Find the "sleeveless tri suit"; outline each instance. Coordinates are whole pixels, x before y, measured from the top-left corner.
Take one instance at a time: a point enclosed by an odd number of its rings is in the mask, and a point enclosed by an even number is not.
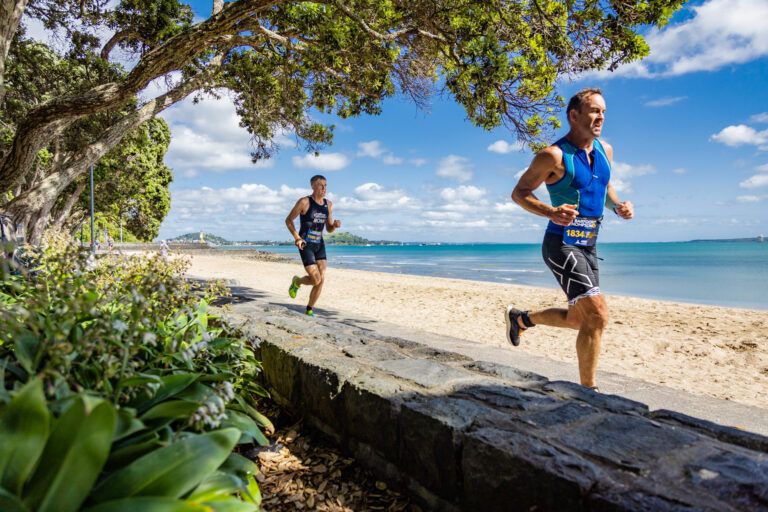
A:
[[[299,235],[306,243],[303,249],[299,250],[302,261],[304,266],[316,265],[317,260],[323,260],[327,259],[324,241],[322,235],[329,213],[327,199],[323,198],[323,205],[316,203],[312,196],[308,196],[310,205],[306,213],[300,214],[300,224]]]
[[[565,204],[576,204],[579,215],[570,226],[561,226],[550,221],[547,227],[542,246],[542,255],[545,262],[568,297],[568,302],[572,305],[582,298],[600,294],[598,263],[596,244],[611,173],[611,164],[600,141],[594,139],[591,163],[585,150],[577,148],[566,139],[562,138],[554,144],[563,151],[564,176],[558,181],[547,185],[552,204],[556,207]]]

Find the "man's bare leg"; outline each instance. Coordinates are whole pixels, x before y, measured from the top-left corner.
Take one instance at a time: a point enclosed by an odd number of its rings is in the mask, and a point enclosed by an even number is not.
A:
[[[550,308],[529,313],[529,317],[534,324],[539,325],[544,325],[563,328],[580,329],[581,325],[581,313],[575,306],[571,306],[567,309],[563,308]],[[524,328],[525,326],[522,322],[522,318],[518,318],[518,324]]]
[[[602,335],[608,321],[608,308],[602,295],[581,298],[575,305],[565,308],[551,308],[529,313],[529,317],[534,324],[565,328],[578,329],[576,346],[581,385],[594,388]],[[521,317],[518,317],[518,326],[525,328]]]
[[[596,387],[596,375],[602,336],[608,322],[608,307],[602,295],[595,296],[582,298],[574,306],[579,312],[582,319],[581,326],[578,332],[576,346],[581,384],[587,387]]]
[[[310,274],[313,280],[313,287],[311,291],[307,307],[312,309],[320,295],[324,282],[324,276],[327,265],[327,260],[317,260],[317,264],[312,266],[313,268],[314,274]]]

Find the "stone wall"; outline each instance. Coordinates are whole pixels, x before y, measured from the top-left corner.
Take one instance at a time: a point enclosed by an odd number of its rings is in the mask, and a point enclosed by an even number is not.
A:
[[[264,383],[277,401],[303,415],[312,426],[326,434],[384,478],[408,487],[430,509],[451,511],[632,510],[662,511],[697,510],[768,510],[768,438],[667,411],[651,411],[643,404],[614,396],[595,393],[571,382],[556,381],[491,362],[475,361],[461,355],[320,318],[307,318],[293,311],[252,298],[237,297],[226,316],[256,342],[264,368]]]

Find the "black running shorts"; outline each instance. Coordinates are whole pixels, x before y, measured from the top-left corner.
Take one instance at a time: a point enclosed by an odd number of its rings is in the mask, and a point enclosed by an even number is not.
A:
[[[300,249],[299,252],[304,266],[316,265],[318,260],[325,260],[327,259],[324,241],[319,244],[306,242],[304,249]]]
[[[598,263],[596,246],[586,247],[567,245],[563,244],[563,236],[551,233],[546,233],[542,245],[542,255],[545,262],[566,294],[569,304],[573,305],[581,298],[600,294]]]

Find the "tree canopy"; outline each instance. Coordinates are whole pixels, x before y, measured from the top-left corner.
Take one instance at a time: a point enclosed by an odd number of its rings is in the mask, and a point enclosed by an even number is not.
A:
[[[450,94],[464,107],[469,121],[485,129],[505,125],[520,140],[534,144],[557,123],[556,111],[563,103],[556,90],[556,79],[590,70],[616,66],[645,56],[649,49],[637,30],[650,25],[662,25],[685,0],[592,0],[580,2],[548,0],[330,0],[297,2],[285,0],[215,0],[211,17],[193,24],[190,9],[176,0],[123,0],[112,8],[97,0],[63,3],[60,12],[53,9],[57,2],[16,0],[16,7],[67,29],[68,54],[43,56],[46,63],[62,59],[74,71],[72,82],[40,77],[39,93],[20,91],[11,76],[32,75],[37,56],[23,62],[20,56],[47,52],[22,37],[16,29],[0,31],[0,44],[27,45],[26,50],[11,49],[1,56],[0,76],[10,103],[2,108],[6,143],[0,156],[0,188],[12,195],[4,210],[35,233],[50,220],[51,203],[92,164],[118,145],[124,136],[172,104],[194,93],[227,90],[232,94],[243,125],[253,137],[253,159],[268,158],[276,148],[272,141],[276,132],[292,131],[308,150],[315,150],[332,141],[332,127],[320,125],[307,115],[314,109],[344,117],[379,113],[383,100],[399,92],[424,106],[435,91]],[[136,96],[151,80],[176,72],[180,78],[160,98],[141,104]],[[110,61],[114,47],[133,53],[137,61],[128,70]],[[0,10],[0,27],[12,27],[17,10]],[[113,34],[106,43],[94,37],[91,27],[107,28]],[[41,172],[40,157],[49,154],[48,166]]]

